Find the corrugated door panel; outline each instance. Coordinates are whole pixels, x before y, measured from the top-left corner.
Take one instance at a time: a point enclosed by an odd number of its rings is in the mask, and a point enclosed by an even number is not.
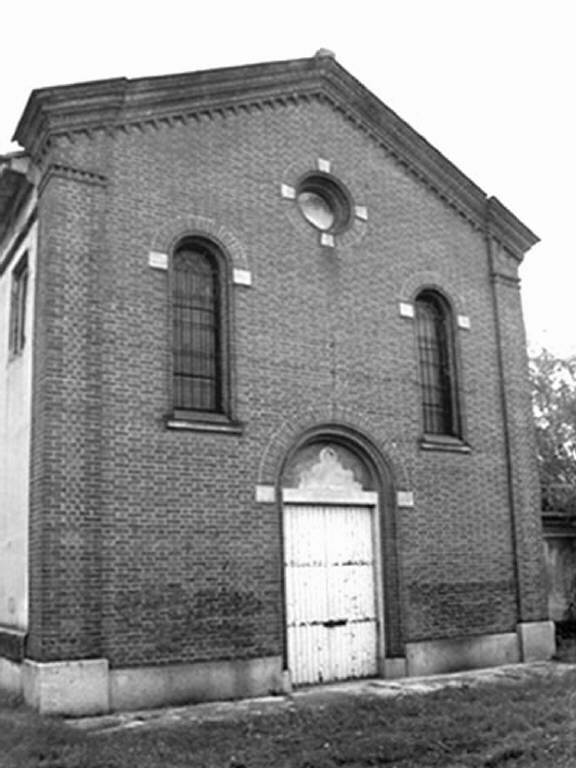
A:
[[[375,601],[375,574],[373,532],[373,508],[365,506],[285,505],[285,559],[289,666],[294,684],[309,683],[374,675],[377,671],[377,619]]]

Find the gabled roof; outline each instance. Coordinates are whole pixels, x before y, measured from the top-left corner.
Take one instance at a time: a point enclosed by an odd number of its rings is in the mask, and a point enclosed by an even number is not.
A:
[[[323,99],[356,124],[479,229],[485,229],[487,216],[491,218],[491,230],[518,259],[539,239],[494,197],[487,206],[487,196],[478,186],[339,64],[329,51],[320,50],[315,57],[164,76],[129,79],[121,78],[39,89],[32,92],[13,137],[34,157],[40,156],[50,138],[57,135],[102,128],[110,130],[130,124],[174,119],[181,116],[218,111],[224,114],[253,105],[287,104],[304,99]]]

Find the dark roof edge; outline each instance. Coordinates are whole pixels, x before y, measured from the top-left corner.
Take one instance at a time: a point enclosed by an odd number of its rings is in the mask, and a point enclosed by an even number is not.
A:
[[[28,153],[24,150],[18,150],[10,152],[4,154],[0,154],[0,166],[4,165],[5,163],[9,163],[20,158],[28,158]]]
[[[435,192],[479,229],[483,229],[490,218],[492,235],[503,241],[517,257],[522,258],[524,252],[539,239],[494,197],[488,205],[486,193],[424,138],[330,56],[320,53],[313,57],[178,74],[129,79],[119,78],[38,89],[32,92],[13,136],[34,158],[40,153],[51,135],[100,128],[114,128],[125,124],[239,107],[245,105],[310,97],[324,98],[366,132],[415,175],[423,179]],[[492,212],[486,217],[487,207]]]
[[[0,156],[0,242],[3,240],[15,220],[25,201],[33,188],[33,184],[29,178],[30,160],[26,153],[17,151]]]

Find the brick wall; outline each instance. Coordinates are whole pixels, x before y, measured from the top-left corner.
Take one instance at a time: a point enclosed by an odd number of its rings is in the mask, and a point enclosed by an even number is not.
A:
[[[30,540],[30,616],[28,653],[34,659],[85,658],[100,655],[101,555],[101,413],[101,295],[99,290],[102,216],[105,194],[103,186],[54,175],[45,186],[39,204],[39,255],[37,264],[35,334],[33,377]]]
[[[414,509],[393,510],[399,565],[399,607],[406,640],[514,630],[517,620],[512,534],[490,270],[484,237],[381,147],[326,104],[312,100],[281,107],[266,106],[215,117],[203,117],[57,140],[46,160],[92,172],[88,179],[72,174],[51,179],[42,193],[41,212],[33,483],[31,650],[38,659],[105,654],[115,666],[278,654],[283,650],[280,509],[256,503],[254,489],[271,441],[280,433],[293,436],[316,419],[340,421],[370,434],[391,468],[402,467],[393,482],[415,493]],[[234,235],[247,257],[254,284],[230,288],[235,417],[244,425],[239,435],[167,430],[164,419],[170,412],[170,330],[167,273],[148,267],[148,252],[161,233],[181,234],[192,217],[205,217]],[[468,455],[422,450],[418,368],[413,322],[399,315],[403,286],[429,284],[431,279],[471,319],[471,329],[456,333]],[[332,172],[346,183],[357,205],[367,205],[369,220],[333,250],[319,247],[318,234],[280,194],[280,184],[301,168],[313,168],[318,156],[332,161]],[[510,345],[522,343],[520,306],[510,305],[505,320]],[[536,532],[526,528],[524,552],[535,558]],[[516,519],[531,501],[520,496]],[[532,597],[525,615],[537,614]]]

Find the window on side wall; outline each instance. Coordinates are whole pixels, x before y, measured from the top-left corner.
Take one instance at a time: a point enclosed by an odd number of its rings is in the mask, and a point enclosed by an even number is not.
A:
[[[227,288],[224,256],[214,244],[201,238],[193,238],[184,241],[175,249],[172,261],[173,372],[172,383],[174,415],[180,418],[207,420],[227,417],[229,409],[226,300]]]
[[[419,294],[415,302],[417,338],[420,373],[423,427],[425,436],[461,438],[461,423],[458,396],[453,317],[447,301],[437,291],[427,290]]]
[[[28,267],[28,257],[26,253],[16,265],[12,272],[11,296],[9,330],[9,351],[12,356],[16,356],[21,353],[25,345],[26,312],[28,281],[29,272]]]

